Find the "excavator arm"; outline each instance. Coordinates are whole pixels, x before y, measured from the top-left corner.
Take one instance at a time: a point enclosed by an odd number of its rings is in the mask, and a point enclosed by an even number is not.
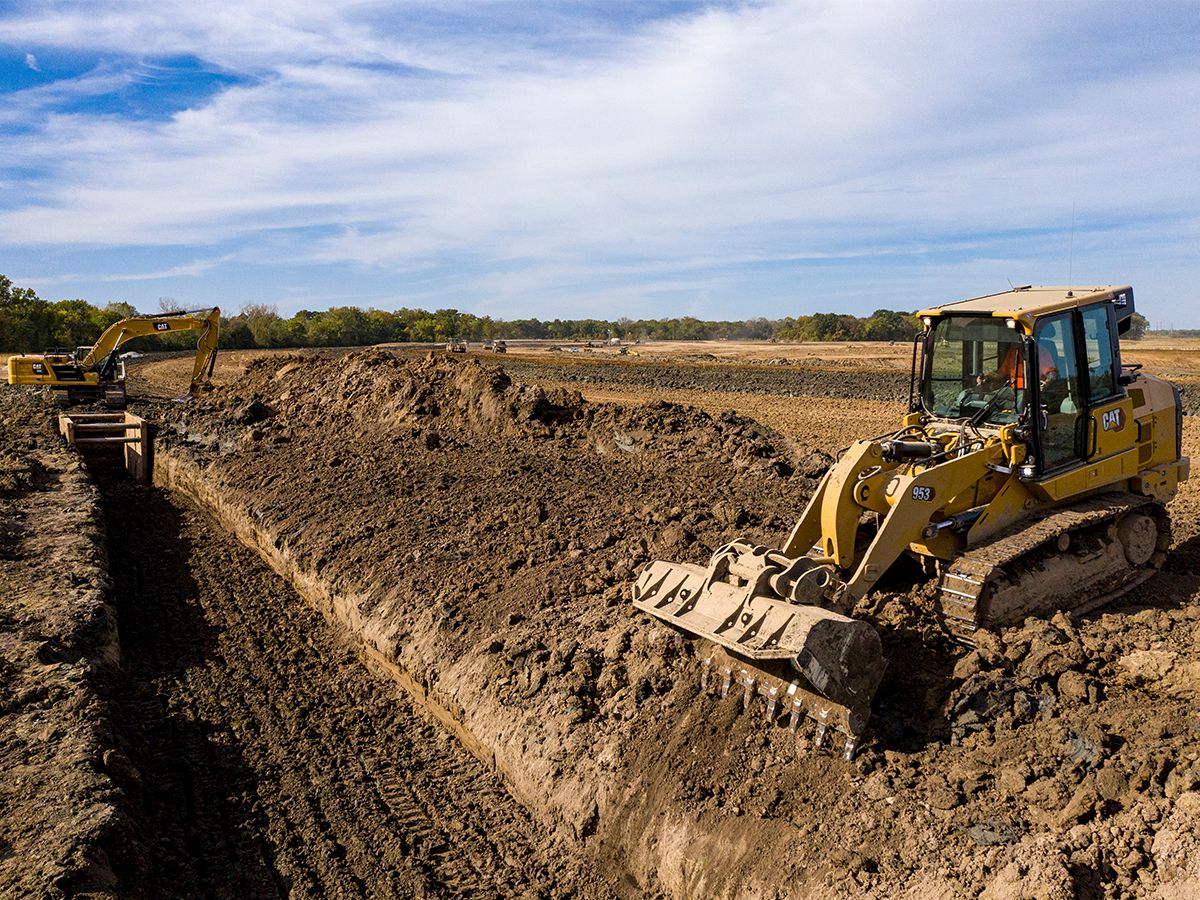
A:
[[[195,330],[200,332],[190,386],[193,391],[211,375],[215,363],[219,333],[220,309],[215,307],[210,309],[158,315],[129,317],[114,324],[104,331],[95,344],[79,363],[83,369],[99,369],[102,380],[110,380],[116,365],[118,351],[126,342],[146,335]]]

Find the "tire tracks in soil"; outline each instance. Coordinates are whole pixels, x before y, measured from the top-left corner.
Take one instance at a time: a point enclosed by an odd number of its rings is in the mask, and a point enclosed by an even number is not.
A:
[[[156,490],[115,483],[104,488],[110,562],[124,664],[123,683],[112,685],[118,728],[133,768],[121,780],[141,820],[146,896],[271,897],[275,896],[418,897],[601,896],[608,893],[583,866],[576,851],[546,834],[507,793],[497,777],[414,710],[398,688],[369,674],[340,635],[253,554],[187,501]]]

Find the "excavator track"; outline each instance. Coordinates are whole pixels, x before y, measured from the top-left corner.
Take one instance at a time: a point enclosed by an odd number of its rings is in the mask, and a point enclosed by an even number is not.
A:
[[[1024,522],[967,551],[944,570],[938,585],[941,610],[946,626],[961,643],[973,645],[975,631],[1019,622],[1029,616],[1048,616],[1060,610],[1081,613],[1107,604],[1160,569],[1170,545],[1170,519],[1163,505],[1146,496],[1123,492],[1106,492],[1053,511],[1034,523]]]

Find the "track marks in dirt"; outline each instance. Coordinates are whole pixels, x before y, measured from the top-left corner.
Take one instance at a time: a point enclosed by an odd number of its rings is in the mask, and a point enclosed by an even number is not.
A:
[[[113,687],[131,770],[123,780],[144,815],[145,896],[561,896],[596,892],[570,851],[544,834],[482,765],[417,714],[396,687],[370,676],[343,640],[282,581],[199,510],[157,491],[115,485],[106,490],[106,514],[126,682]]]

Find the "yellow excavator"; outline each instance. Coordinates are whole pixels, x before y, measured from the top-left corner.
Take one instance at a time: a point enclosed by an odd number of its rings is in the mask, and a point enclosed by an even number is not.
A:
[[[191,393],[210,378],[216,361],[219,334],[220,310],[215,306],[210,309],[164,313],[153,316],[135,316],[124,319],[108,327],[93,346],[70,349],[51,349],[42,354],[28,354],[8,357],[8,383],[47,386],[54,390],[66,392],[68,403],[102,396],[109,409],[121,409],[126,405],[125,371],[120,352],[121,347],[133,339],[148,335],[184,331],[198,331],[199,335],[190,388]]]
[[[707,566],[656,561],[645,568],[631,590],[635,607],[700,640],[704,684],[709,690],[740,691],[746,707],[757,694],[765,698],[768,720],[784,719],[793,733],[805,719],[815,719],[818,749],[831,729],[844,735],[844,755],[850,759],[866,730],[871,702],[886,666],[879,634],[870,623],[854,616],[855,608],[891,570],[893,588],[904,556],[916,561],[936,588],[929,610],[955,639],[970,646],[975,632],[1065,610],[1079,613],[1103,605],[1155,573],[1171,545],[1167,504],[1189,473],[1189,460],[1182,455],[1182,406],[1175,386],[1121,362],[1119,338],[1131,325],[1135,302],[1132,287],[1024,287],[920,311],[921,333],[914,343],[908,414],[893,433],[854,442],[826,473],[787,540],[777,550],[736,539],[714,552]]]

